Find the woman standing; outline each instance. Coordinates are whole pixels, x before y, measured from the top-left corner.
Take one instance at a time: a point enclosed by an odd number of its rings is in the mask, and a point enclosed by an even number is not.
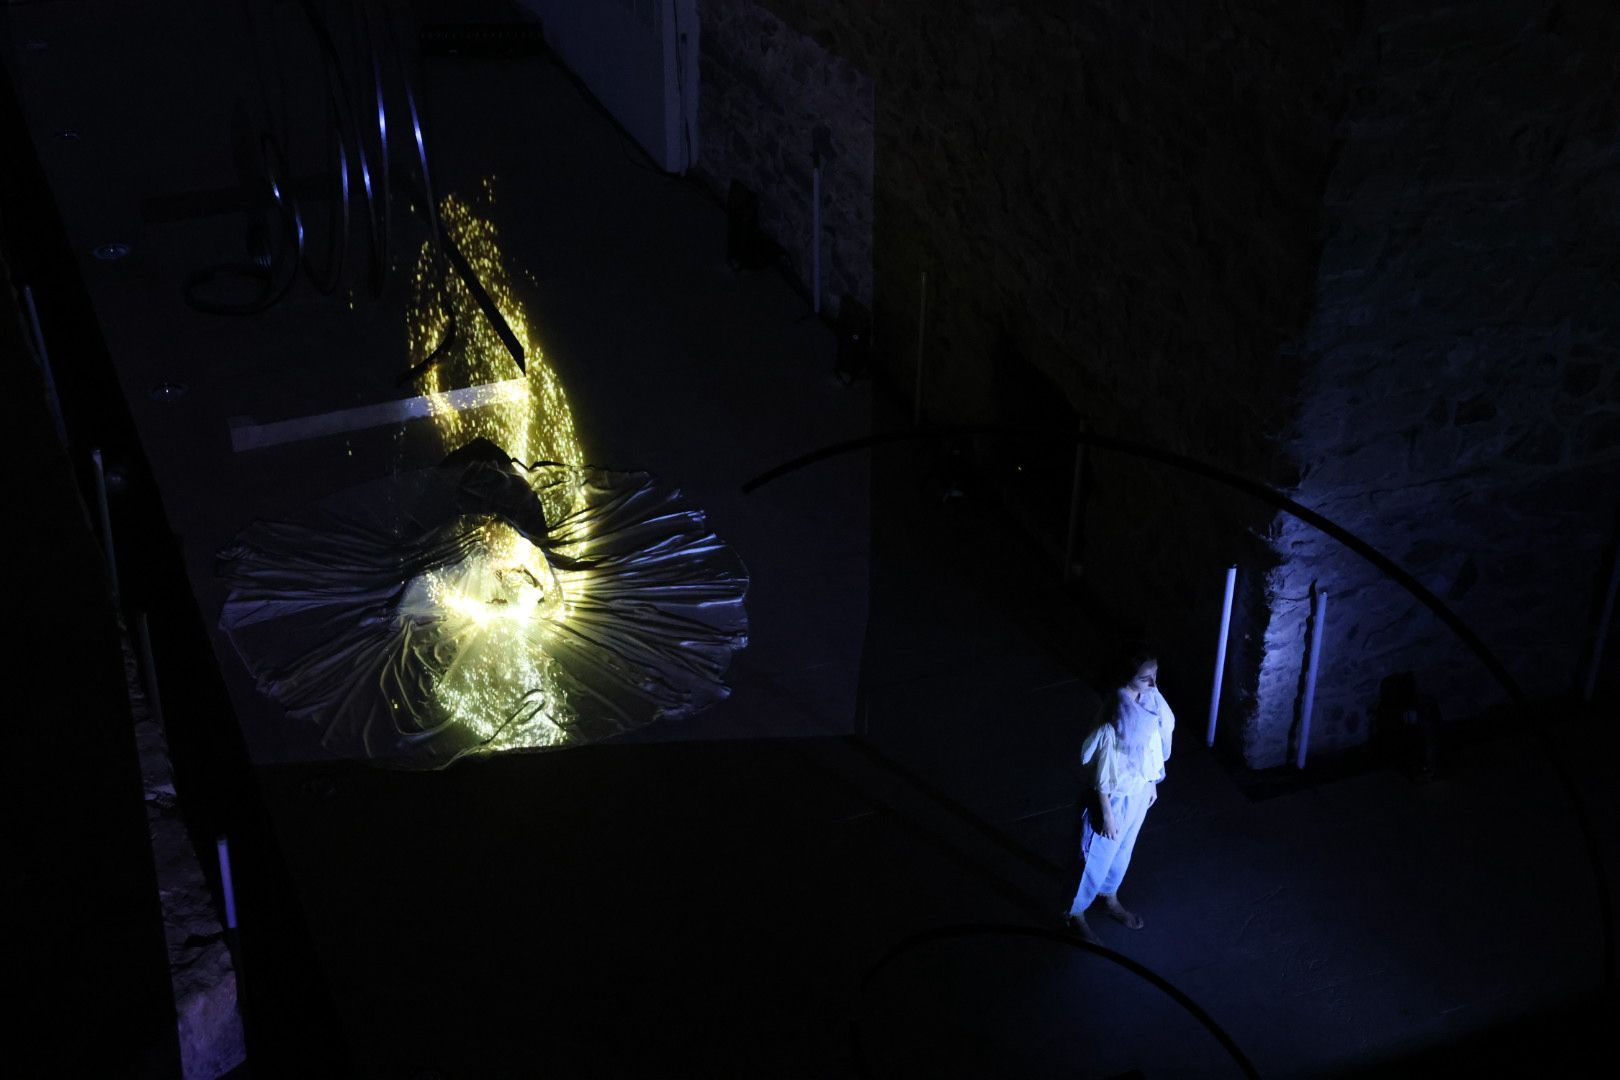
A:
[[[1104,703],[1081,751],[1088,781],[1088,804],[1082,815],[1083,872],[1067,916],[1068,925],[1090,943],[1099,942],[1084,918],[1086,910],[1100,896],[1109,914],[1132,930],[1143,928],[1143,919],[1122,906],[1116,894],[1130,863],[1134,846],[1148,808],[1156,801],[1156,785],[1165,778],[1165,762],[1170,756],[1175,716],[1157,687],[1158,661],[1152,650],[1142,645],[1129,646],[1111,681],[1118,690]]]

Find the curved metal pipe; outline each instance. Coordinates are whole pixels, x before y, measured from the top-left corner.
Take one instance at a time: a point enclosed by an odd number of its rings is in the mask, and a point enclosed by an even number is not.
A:
[[[309,0],[302,0],[301,8],[316,40],[324,67],[329,119],[328,134],[336,149],[336,199],[329,215],[330,247],[325,273],[317,274],[307,247],[303,254],[302,264],[320,293],[325,296],[333,293],[342,280],[350,233],[351,190],[346,119],[350,98],[335,45],[324,22]]]
[[[1270,486],[1187,456],[1143,443],[1090,433],[1057,433],[1005,425],[967,425],[919,431],[888,432],[832,444],[783,463],[753,477],[741,486],[746,494],[788,474],[826,459],[890,443],[958,438],[968,435],[1012,436],[1042,438],[1059,445],[1078,442],[1159,463],[1206,478],[1270,504],[1329,535],[1373,565],[1427,607],[1478,657],[1514,703],[1524,704],[1525,693],[1498,658],[1470,628],[1423,584],[1358,536],[1319,513],[1292,500]],[[1605,988],[1617,985],[1612,903],[1602,852],[1580,794],[1567,770],[1543,741],[1544,752],[1573,809],[1593,875],[1598,904]]]
[[[1156,988],[1169,997],[1210,1033],[1246,1077],[1259,1078],[1257,1069],[1231,1036],[1192,998],[1166,979],[1141,963],[1098,944],[1093,944],[1066,933],[1039,927],[1002,923],[972,923],[945,926],[915,934],[894,945],[863,974],[859,983],[856,1015],[850,1021],[852,1042],[857,1070],[862,1077],[872,1075],[861,1033],[860,1006],[878,975],[897,959],[921,946],[936,942],[983,936],[1001,936],[1031,938],[1082,950],[1125,969]]]
[[[948,439],[979,435],[1044,439],[1056,444],[1074,442],[1160,463],[1243,492],[1284,511],[1336,539],[1392,579],[1443,621],[1484,665],[1513,700],[1523,701],[1523,691],[1504,665],[1475,633],[1423,584],[1361,538],[1321,514],[1293,500],[1265,484],[1187,456],[1147,444],[1089,432],[1061,433],[1003,425],[955,425],[921,431],[888,432],[836,443],[794,458],[745,481],[741,490],[747,494],[792,472],[830,458],[894,442]]]
[[[223,315],[250,315],[267,309],[283,298],[290,289],[303,262],[305,227],[295,199],[285,188],[286,158],[271,133],[261,131],[259,148],[263,161],[264,192],[268,197],[268,222],[281,228],[264,228],[264,253],[252,252],[251,262],[213,265],[194,272],[183,282],[182,291],[187,303],[201,312]],[[198,289],[210,283],[234,277],[257,282],[260,292],[251,300],[235,303],[210,300],[198,295]],[[283,245],[279,250],[272,242],[272,236],[283,233]]]

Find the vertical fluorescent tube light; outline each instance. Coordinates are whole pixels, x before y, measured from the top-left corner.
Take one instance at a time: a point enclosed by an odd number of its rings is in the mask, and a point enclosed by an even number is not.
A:
[[[1318,591],[1314,598],[1311,625],[1311,641],[1296,757],[1296,767],[1303,769],[1306,758],[1324,632],[1327,595],[1325,591]]]
[[[1583,688],[1583,701],[1590,702],[1594,694],[1606,644],[1607,635],[1611,625],[1616,599],[1617,588],[1620,584],[1620,543],[1611,558],[1611,568],[1606,596],[1593,642],[1592,651]]]
[[[234,931],[237,927],[237,917],[229,850],[227,838],[222,835],[217,838],[216,845],[227,928]]]
[[[1232,611],[1237,566],[1233,564],[1226,570],[1223,603],[1219,632],[1206,734],[1206,747],[1212,747],[1214,742],[1229,636],[1229,628]]]
[[[921,272],[919,308],[914,409],[914,426],[920,427],[922,422],[923,405],[924,342],[925,336],[927,280],[927,273],[925,269]]]
[[[820,315],[821,310],[821,164],[819,150],[813,150],[812,191],[812,289],[814,314]]]
[[[92,448],[90,456],[94,467],[96,486],[97,504],[101,522],[108,571],[112,592],[115,598],[120,594],[118,575],[110,515],[103,458],[99,448]]]

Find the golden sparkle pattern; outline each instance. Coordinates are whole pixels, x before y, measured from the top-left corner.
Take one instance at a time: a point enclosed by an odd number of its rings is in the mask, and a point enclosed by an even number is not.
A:
[[[446,455],[482,437],[528,467],[507,473],[490,462],[400,472],[328,496],[287,521],[254,523],[221,556],[220,573],[232,583],[220,622],[260,689],[296,717],[321,721],[327,748],[442,767],[472,753],[558,746],[605,737],[656,720],[686,716],[727,697],[723,673],[733,652],[747,645],[746,567],[707,527],[702,513],[648,475],[587,468],[573,413],[557,372],[542,351],[516,292],[493,223],[465,200],[452,195],[442,202],[442,227],[523,348],[527,370],[520,368],[464,280],[430,244],[417,257],[405,328],[410,362]],[[536,522],[519,479],[538,502],[545,523]],[[401,582],[401,566],[420,568]]]
[[[526,310],[516,296],[493,222],[460,197],[449,195],[440,206],[440,226],[470,266],[524,351],[526,371],[521,369],[460,275],[439,258],[430,239],[420,250],[415,267],[407,330],[408,357],[413,368],[441,349],[438,360],[420,376],[420,391],[433,403],[432,418],[448,453],[483,436],[526,465],[541,461],[578,465],[585,461],[573,415],[560,379],[535,339]],[[436,615],[440,631],[455,648],[454,660],[433,682],[432,693],[445,713],[474,730],[486,750],[555,745],[564,740],[572,712],[558,685],[546,644],[556,621],[567,617],[570,571],[558,576],[538,547],[507,525],[485,524],[481,541],[458,565],[427,573],[410,586]],[[558,522],[578,510],[585,496],[582,480],[548,485],[538,493],[547,522]],[[466,410],[453,407],[446,395],[457,387],[495,386],[491,401]],[[576,559],[586,555],[589,536],[582,534],[563,551]],[[483,182],[484,200],[493,206],[493,181]]]
[[[448,567],[421,575],[410,583],[399,607],[402,618],[431,620],[438,638],[451,644],[453,658],[435,678],[431,690],[441,710],[476,733],[482,750],[553,746],[563,742],[574,715],[558,683],[547,645],[556,621],[567,616],[563,582],[536,545],[503,521],[491,520],[481,524],[465,558]]]
[[[414,368],[442,347],[440,358],[419,377],[420,390],[433,404],[433,418],[448,453],[480,437],[488,438],[526,466],[544,460],[578,466],[585,461],[573,414],[560,379],[535,339],[526,310],[516,296],[493,222],[458,196],[445,197],[440,208],[441,228],[462,254],[524,350],[526,373],[521,369],[457,272],[444,266],[429,240],[421,247],[414,270],[407,328],[408,358]],[[584,495],[579,485],[559,485],[541,494],[547,521],[558,521],[576,508]],[[475,409],[457,410],[444,397],[453,388],[504,383],[493,404]],[[493,182],[484,180],[485,200],[493,205]]]

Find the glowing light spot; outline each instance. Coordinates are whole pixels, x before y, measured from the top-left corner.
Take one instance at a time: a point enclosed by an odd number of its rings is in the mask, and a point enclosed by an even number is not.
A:
[[[399,607],[405,619],[432,621],[436,637],[455,657],[434,681],[431,692],[442,712],[468,726],[489,750],[556,745],[565,740],[575,715],[559,686],[547,645],[556,623],[569,615],[564,595],[573,573],[558,574],[548,563],[541,549],[504,522],[489,520],[477,529],[466,557],[449,566],[423,574],[410,583]]]
[[[440,224],[470,265],[526,354],[526,373],[518,365],[458,274],[447,268],[429,243],[423,245],[414,267],[407,333],[408,356],[413,367],[438,352],[438,360],[422,374],[418,389],[434,403],[433,419],[447,452],[484,437],[527,465],[543,460],[578,465],[586,460],[562,383],[536,342],[525,310],[515,295],[493,223],[453,195],[440,208]],[[401,613],[434,619],[455,649],[455,660],[436,678],[431,692],[445,712],[473,730],[489,750],[553,745],[565,741],[575,714],[559,687],[546,643],[554,625],[569,615],[568,592],[580,572],[555,572],[541,549],[506,524],[492,521],[483,526],[472,550],[454,566],[422,575],[409,585]],[[584,504],[583,478],[547,486],[538,493],[548,522],[562,521]],[[492,386],[474,408],[457,409],[446,396],[460,387]],[[589,535],[583,532],[563,552],[578,559],[588,553]],[[493,205],[493,181],[482,182],[486,201]]]
[[[454,195],[444,198],[439,217],[444,230],[461,251],[525,352],[527,371],[523,373],[457,273],[443,267],[428,242],[422,246],[412,277],[413,289],[407,332],[408,357],[414,367],[442,348],[440,359],[421,376],[420,391],[437,404],[434,418],[448,452],[484,436],[527,465],[541,460],[581,465],[585,459],[570,405],[558,376],[534,338],[528,315],[516,297],[493,223]],[[504,392],[493,406],[459,411],[443,399],[453,389],[522,378],[517,390]],[[583,495],[577,485],[561,485],[542,494],[547,520],[555,522],[576,508]]]

